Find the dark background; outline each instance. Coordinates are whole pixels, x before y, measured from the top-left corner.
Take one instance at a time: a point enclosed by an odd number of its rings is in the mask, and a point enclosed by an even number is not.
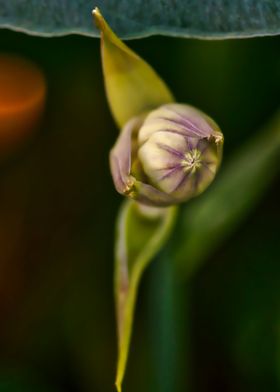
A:
[[[0,30],[0,53],[15,53],[34,61],[44,71],[48,88],[47,103],[41,127],[18,151],[1,162],[0,173],[0,392],[66,392],[113,391],[116,355],[116,338],[113,296],[113,258],[114,222],[121,199],[113,188],[108,165],[108,152],[118,133],[111,117],[104,93],[98,40],[83,37],[41,38]],[[280,260],[279,219],[280,181],[278,177],[242,226],[210,256],[191,279],[185,280],[178,276],[171,255],[158,258],[147,271],[141,285],[124,391],[179,392],[280,391]],[[155,67],[173,91],[179,102],[186,102],[201,108],[218,122],[225,135],[225,160],[256,133],[279,108],[280,74],[280,38],[259,38],[247,40],[205,41],[155,37],[129,42],[130,46]]]

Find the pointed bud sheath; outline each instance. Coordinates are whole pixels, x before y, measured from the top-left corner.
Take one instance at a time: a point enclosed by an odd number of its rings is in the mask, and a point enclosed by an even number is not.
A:
[[[117,191],[144,204],[155,206],[168,206],[186,201],[204,191],[214,179],[222,157],[223,135],[215,122],[202,112],[190,106],[181,104],[166,104],[146,115],[135,117],[126,124],[111,152],[110,160],[112,175]]]
[[[98,8],[94,8],[93,15],[97,25],[101,32],[101,42],[102,62],[104,78],[107,96],[111,109],[111,111],[119,127],[122,128],[132,117],[137,116],[148,110],[154,109],[163,104],[175,101],[172,94],[162,79],[157,74],[150,65],[141,58],[121,41],[111,29],[101,14]]]

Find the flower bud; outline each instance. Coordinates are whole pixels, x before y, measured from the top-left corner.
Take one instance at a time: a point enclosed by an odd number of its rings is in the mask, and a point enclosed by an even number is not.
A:
[[[222,157],[223,135],[215,122],[202,112],[188,105],[178,104],[166,104],[151,112],[147,115],[143,115],[133,119],[126,124],[114,147],[111,152],[110,159],[112,175],[117,191],[147,205],[160,206],[166,206],[183,202],[203,192],[214,179]]]

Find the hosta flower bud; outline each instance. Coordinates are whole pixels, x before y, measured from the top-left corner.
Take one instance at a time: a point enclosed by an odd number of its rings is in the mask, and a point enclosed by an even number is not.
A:
[[[187,200],[202,192],[213,180],[221,160],[223,140],[223,136],[215,122],[199,110],[187,105],[175,104],[173,95],[168,87],[151,66],[124,44],[111,29],[102,16],[97,7],[92,13],[101,32],[101,44],[103,70],[107,96],[113,116],[122,131],[110,154],[110,163],[112,175],[117,191],[147,206],[127,202],[123,204],[119,218],[116,252],[115,286],[118,330],[119,349],[116,382],[117,391],[121,392],[129,348],[135,301],[140,278],[144,268],[166,240],[176,218],[176,207],[161,209],[156,207],[173,205]]]
[[[203,192],[214,179],[222,157],[223,135],[215,122],[202,112],[188,105],[178,104],[166,104],[148,114],[137,117],[128,122],[122,131],[116,144],[111,152],[110,159],[112,175],[117,191],[147,205],[166,206],[183,202]]]

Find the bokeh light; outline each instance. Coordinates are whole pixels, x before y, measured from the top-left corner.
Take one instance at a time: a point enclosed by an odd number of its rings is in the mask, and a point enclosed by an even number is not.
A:
[[[0,54],[0,155],[4,155],[12,150],[24,141],[32,132],[35,129],[42,114],[45,102],[46,92],[46,84],[44,76],[40,69],[34,64],[28,60],[14,55]]]

